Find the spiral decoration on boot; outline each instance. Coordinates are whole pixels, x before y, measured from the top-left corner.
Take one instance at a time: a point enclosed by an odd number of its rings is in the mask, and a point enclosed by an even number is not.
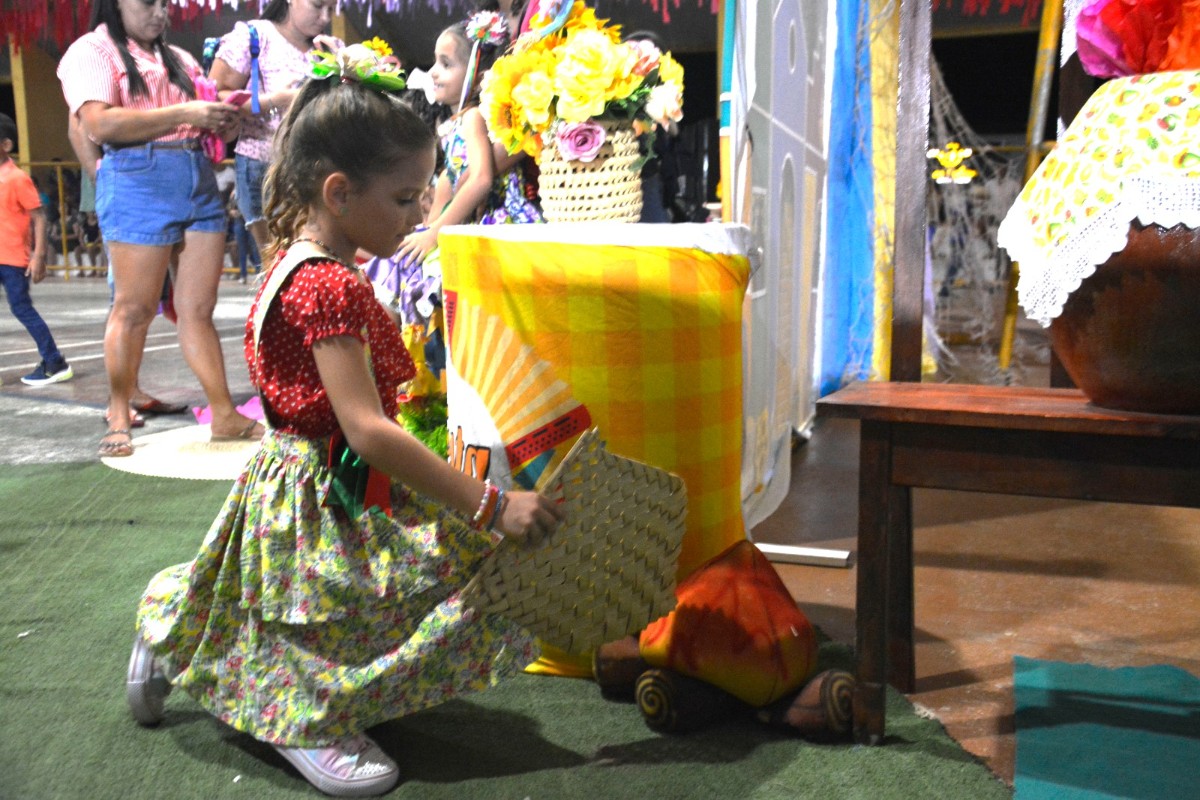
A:
[[[851,727],[853,716],[853,696],[856,680],[852,674],[843,670],[829,670],[821,689],[821,702],[830,731],[839,734],[847,733]]]
[[[678,700],[674,693],[674,684],[661,669],[649,669],[637,679],[635,694],[637,705],[648,727],[659,732],[671,732],[677,728],[677,719]]]

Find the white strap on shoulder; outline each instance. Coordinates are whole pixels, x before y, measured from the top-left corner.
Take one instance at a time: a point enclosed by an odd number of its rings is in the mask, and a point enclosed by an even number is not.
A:
[[[258,303],[253,320],[255,359],[258,357],[262,327],[268,312],[278,293],[289,276],[301,265],[311,260],[336,260],[336,258],[324,248],[311,241],[295,241],[288,249],[284,257],[270,269],[263,292]]]

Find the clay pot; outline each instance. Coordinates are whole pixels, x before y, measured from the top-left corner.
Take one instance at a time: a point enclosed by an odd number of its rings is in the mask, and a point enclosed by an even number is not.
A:
[[[1051,343],[1069,375],[1093,404],[1109,408],[1152,413],[1200,414],[1200,232],[1181,225],[1167,229],[1156,225],[1144,226],[1133,222],[1126,248],[1108,259],[1069,296],[1061,315],[1051,323]]]

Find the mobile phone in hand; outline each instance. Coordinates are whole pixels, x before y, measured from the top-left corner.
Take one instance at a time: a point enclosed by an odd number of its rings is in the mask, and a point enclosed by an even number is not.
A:
[[[240,107],[251,99],[251,93],[246,90],[237,90],[232,92],[224,98],[224,102]]]

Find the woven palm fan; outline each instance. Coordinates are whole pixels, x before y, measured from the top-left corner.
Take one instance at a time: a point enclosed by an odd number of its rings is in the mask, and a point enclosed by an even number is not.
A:
[[[449,347],[453,367],[481,398],[505,448],[509,468],[515,480],[527,488],[533,487],[540,475],[553,467],[555,455],[565,453],[572,439],[587,429],[591,422],[587,409],[573,397],[569,387],[555,375],[552,365],[541,358],[496,316],[488,314],[479,306],[456,306],[449,329]]]
[[[562,503],[567,518],[552,534],[533,544],[503,540],[464,590],[464,604],[484,612],[500,614],[527,628],[539,638],[569,652],[585,652],[635,632],[671,611],[675,604],[675,574],[684,531],[686,492],[682,479],[663,470],[607,452],[595,428],[584,433],[541,487],[543,494]]]

